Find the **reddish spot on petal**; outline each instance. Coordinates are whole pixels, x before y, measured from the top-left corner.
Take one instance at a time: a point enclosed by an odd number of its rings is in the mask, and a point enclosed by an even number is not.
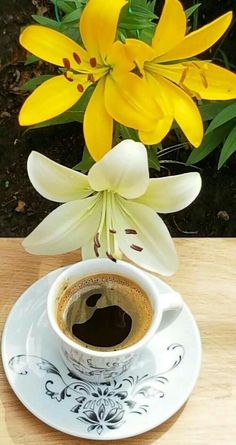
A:
[[[84,90],[84,89],[83,85],[79,84],[78,83],[77,88],[79,92],[83,92]]]
[[[94,78],[93,74],[88,74],[88,78],[87,76],[88,81],[92,82],[93,84],[95,82],[95,78]]]
[[[73,52],[73,57],[76,63],[80,64],[81,63],[81,59],[79,55],[77,53]]]
[[[96,58],[94,57],[92,58],[90,58],[90,63],[91,67],[95,68],[97,64]]]
[[[63,58],[62,61],[63,59],[63,64],[65,68],[70,69],[70,62],[68,58]]]

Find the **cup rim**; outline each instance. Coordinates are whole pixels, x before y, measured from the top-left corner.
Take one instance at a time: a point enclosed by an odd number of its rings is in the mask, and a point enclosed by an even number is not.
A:
[[[151,277],[142,270],[132,264],[122,260],[117,260],[117,263],[112,263],[110,259],[103,258],[95,259],[88,259],[74,264],[65,269],[56,279],[50,288],[47,299],[47,313],[50,325],[57,336],[68,346],[81,353],[95,357],[106,358],[113,358],[133,353],[140,349],[149,342],[157,330],[160,324],[162,316],[162,310],[160,305],[158,305],[158,298],[157,287]],[[133,345],[114,351],[99,351],[85,347],[74,341],[65,335],[60,329],[56,320],[54,303],[57,297],[56,290],[59,285],[63,286],[68,279],[71,272],[72,272],[82,265],[85,267],[94,264],[98,265],[98,267],[107,265],[111,269],[107,271],[101,270],[96,272],[86,273],[83,275],[86,276],[102,273],[112,273],[129,278],[134,281],[133,278],[122,274],[120,270],[115,271],[116,267],[120,266],[132,274],[141,277],[142,282],[144,282],[144,286],[138,284],[144,291],[148,297],[153,309],[153,315],[151,323],[147,331],[143,337]],[[82,278],[82,276],[78,276],[78,280]],[[157,311],[157,305],[159,306]]]

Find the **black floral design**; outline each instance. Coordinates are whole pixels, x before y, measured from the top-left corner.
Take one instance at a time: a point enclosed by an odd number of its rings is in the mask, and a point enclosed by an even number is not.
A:
[[[162,399],[165,395],[162,387],[170,381],[166,376],[180,364],[184,356],[184,347],[177,343],[173,343],[167,349],[167,353],[175,352],[172,363],[169,368],[158,374],[154,375],[147,375],[139,376],[134,374],[115,380],[108,382],[97,384],[83,381],[74,375],[69,371],[64,378],[61,372],[50,362],[38,356],[21,354],[13,357],[9,360],[9,367],[15,372],[23,376],[28,375],[30,371],[39,370],[46,375],[50,374],[54,375],[54,379],[47,379],[45,383],[45,391],[46,395],[60,402],[67,398],[72,397],[75,403],[70,411],[75,414],[77,419],[85,424],[88,432],[96,431],[99,436],[107,429],[112,430],[121,427],[126,421],[129,415],[139,414],[140,415],[147,413],[150,404],[143,404],[143,401],[147,401],[153,397]]]

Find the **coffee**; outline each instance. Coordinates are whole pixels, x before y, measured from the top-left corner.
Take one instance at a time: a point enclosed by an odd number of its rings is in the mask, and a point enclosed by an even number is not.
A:
[[[60,328],[66,336],[83,346],[100,351],[108,351],[126,348],[138,342],[146,333],[152,321],[152,307],[148,298],[144,291],[136,284],[131,280],[115,274],[99,274],[83,278],[64,290],[58,301],[57,308],[57,321]]]

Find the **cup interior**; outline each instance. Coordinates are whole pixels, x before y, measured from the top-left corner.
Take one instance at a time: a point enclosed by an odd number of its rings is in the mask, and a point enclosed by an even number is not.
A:
[[[120,355],[135,351],[143,346],[148,342],[155,333],[161,321],[162,313],[159,303],[157,286],[148,274],[135,266],[123,261],[118,261],[114,264],[110,259],[93,259],[87,260],[77,263],[63,271],[55,281],[52,286],[48,294],[47,309],[49,321],[52,328],[58,337],[68,345],[72,347],[76,350],[96,356],[113,356]],[[108,274],[115,274],[131,280],[141,288],[147,296],[152,308],[152,321],[147,331],[141,339],[134,344],[125,348],[114,351],[102,351],[86,348],[65,335],[58,325],[56,314],[58,301],[64,290],[83,278],[103,273]]]

